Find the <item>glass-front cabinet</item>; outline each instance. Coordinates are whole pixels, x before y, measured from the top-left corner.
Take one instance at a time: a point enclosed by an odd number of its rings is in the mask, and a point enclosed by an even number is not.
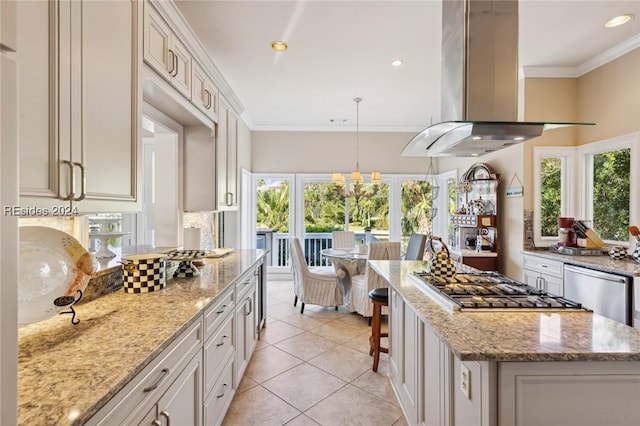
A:
[[[463,174],[456,188],[456,211],[450,215],[450,225],[451,233],[450,242],[451,254],[454,259],[477,269],[498,271],[500,267],[499,257],[498,218],[498,193],[499,177],[488,164],[476,163]]]

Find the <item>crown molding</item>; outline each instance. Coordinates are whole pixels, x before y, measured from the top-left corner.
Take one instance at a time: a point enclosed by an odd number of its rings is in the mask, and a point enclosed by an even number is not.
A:
[[[640,34],[636,34],[636,35],[590,59],[577,66],[578,76],[581,76],[614,60],[640,47]]]
[[[638,48],[640,48],[640,33],[632,37],[613,47],[574,67],[521,67],[519,74],[520,78],[578,78]]]

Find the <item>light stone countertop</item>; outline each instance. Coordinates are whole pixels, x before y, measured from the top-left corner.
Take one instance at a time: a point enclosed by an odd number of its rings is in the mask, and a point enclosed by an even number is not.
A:
[[[452,313],[446,310],[412,283],[406,275],[415,270],[428,270],[428,262],[416,261],[370,261],[370,263],[417,313],[422,320],[430,324],[435,331],[461,360],[496,361],[640,361],[640,329],[635,329],[591,312],[458,312]]]
[[[71,325],[71,315],[58,315],[48,320],[19,326],[18,393],[18,425],[59,425],[82,424],[96,412],[184,330],[197,319],[201,312],[213,302],[215,298],[245,272],[257,264],[264,255],[264,250],[240,250],[219,259],[206,259],[206,264],[199,268],[201,275],[193,278],[171,279],[163,290],[142,294],[130,294],[120,290],[76,307],[79,324]]]
[[[636,262],[630,257],[620,260],[614,260],[608,254],[597,256],[588,256],[566,255],[551,252],[548,250],[525,250],[523,253],[557,261],[561,261],[568,264],[585,267],[598,270],[603,272],[614,273],[632,277],[636,276],[640,276],[640,263]]]

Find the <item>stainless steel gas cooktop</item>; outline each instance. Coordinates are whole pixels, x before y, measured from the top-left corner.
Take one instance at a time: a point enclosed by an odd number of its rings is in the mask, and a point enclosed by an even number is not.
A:
[[[518,310],[522,311],[531,310],[586,310],[580,304],[514,280],[494,272],[486,272],[457,274],[450,278],[446,278],[434,276],[425,271],[412,272],[411,277],[421,290],[430,296],[442,306],[452,311],[473,310]]]

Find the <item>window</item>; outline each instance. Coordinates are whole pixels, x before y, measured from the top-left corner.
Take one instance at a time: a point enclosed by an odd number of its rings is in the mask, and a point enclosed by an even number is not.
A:
[[[587,184],[585,202],[585,218],[592,220],[592,226],[602,239],[610,243],[624,243],[629,241],[629,226],[631,217],[632,197],[631,189],[632,177],[632,144],[624,138],[618,138],[588,145],[581,148],[585,173],[585,180]]]
[[[575,156],[575,147],[534,147],[534,201],[534,241],[536,245],[543,245],[556,244],[558,237],[558,228],[557,219],[562,216],[571,217],[575,216],[574,199],[578,196],[572,175],[576,173],[576,167],[572,167]]]
[[[623,244],[629,241],[628,227],[631,223],[640,221],[639,197],[630,188],[640,185],[640,176],[637,148],[640,138],[640,132],[576,147],[534,147],[534,229],[536,245],[546,245],[555,244],[558,234],[557,217],[564,216],[590,221],[592,227],[608,244]]]

